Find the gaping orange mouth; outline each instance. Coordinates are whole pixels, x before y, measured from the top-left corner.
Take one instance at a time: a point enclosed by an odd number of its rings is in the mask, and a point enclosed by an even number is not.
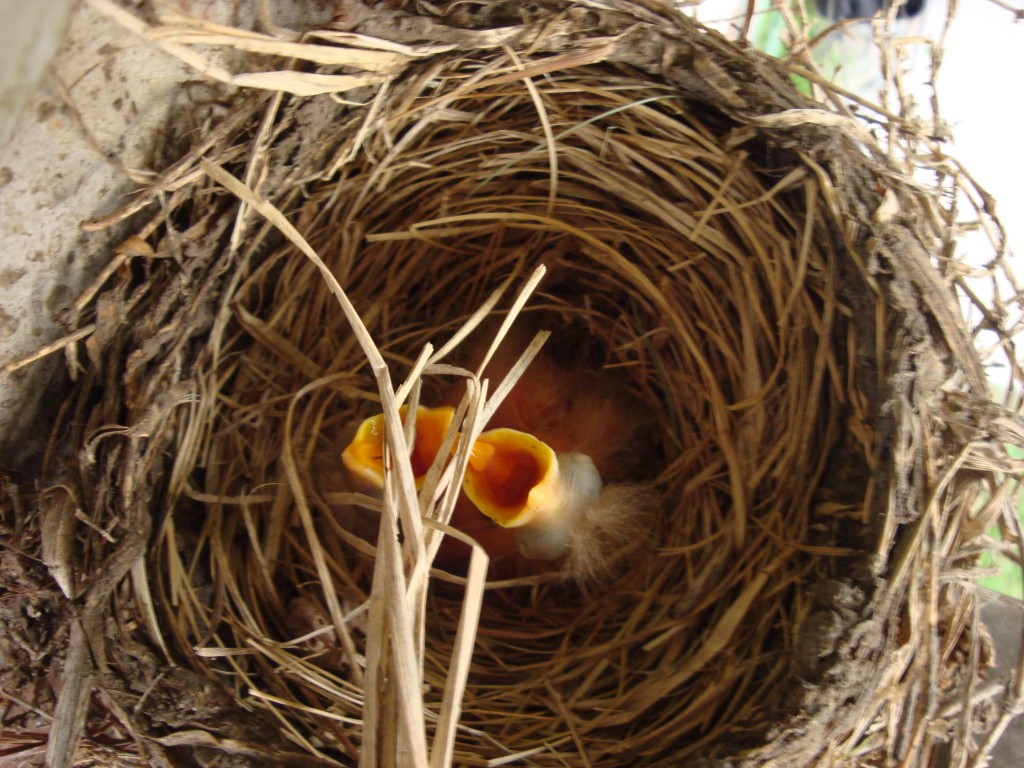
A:
[[[556,455],[548,445],[528,434],[510,429],[497,429],[482,433],[473,446],[463,485],[466,494],[483,513],[504,527],[518,527],[529,523],[548,500],[558,469]]]
[[[384,416],[381,414],[365,420],[361,425],[352,441],[342,453],[342,461],[352,474],[377,488],[382,488],[384,480],[385,430]],[[414,478],[417,488],[421,486],[426,475],[433,463],[450,428],[454,413],[454,409],[446,407],[433,409],[417,407],[415,437],[410,456]],[[407,417],[408,407],[404,405],[400,410],[403,426]]]
[[[463,483],[463,490],[479,511],[501,526],[511,528],[529,525],[558,507],[561,500],[558,460],[551,446],[527,433],[503,428],[483,432],[472,447]],[[355,437],[342,454],[344,464],[354,476],[378,489],[383,487],[385,467],[385,426],[383,414],[365,420],[360,426]],[[454,412],[452,408],[421,408],[417,409],[415,439],[410,456],[416,487],[421,487],[427,473],[435,461],[450,430]],[[408,410],[404,408],[400,412],[404,425]]]

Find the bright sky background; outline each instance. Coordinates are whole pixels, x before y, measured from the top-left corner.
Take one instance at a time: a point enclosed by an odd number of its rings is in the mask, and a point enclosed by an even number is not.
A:
[[[938,85],[941,107],[954,132],[956,154],[976,178],[998,201],[997,209],[1014,245],[1018,276],[1024,269],[1024,167],[1024,148],[1020,141],[1024,120],[1024,85],[1024,21],[1014,23],[1010,13],[989,0],[961,0],[950,32]]]
[[[992,0],[957,0],[937,84],[941,116],[951,129],[954,139],[949,151],[997,202],[997,211],[1007,232],[1013,260],[1011,265],[1019,281],[1024,281],[1024,147],[1018,138],[1024,129],[1024,21],[1015,22],[1013,13]],[[845,38],[836,37],[830,60],[843,62],[838,77],[841,84],[875,101],[879,82],[877,61],[867,23],[853,27]],[[930,50],[923,40],[941,37],[951,0],[924,0],[923,9],[916,17],[897,21],[896,35],[921,42],[907,47],[908,63],[921,86],[915,91],[920,100],[931,100],[931,89],[924,85],[929,77]],[[694,12],[696,16],[732,37],[747,7],[747,0],[705,0]],[[983,233],[972,233],[961,240],[961,253],[970,264],[982,264],[990,259],[993,251]],[[995,389],[1005,387],[1006,373],[992,370]],[[1008,6],[1024,8],[1024,0],[999,0]],[[992,295],[987,284],[973,287],[982,296]],[[770,7],[770,0],[759,0],[761,7]],[[871,3],[860,0],[862,9]]]

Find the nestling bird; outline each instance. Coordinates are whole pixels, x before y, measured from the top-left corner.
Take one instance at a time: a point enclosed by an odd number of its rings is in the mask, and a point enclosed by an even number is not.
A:
[[[532,435],[512,429],[501,428],[482,433],[472,448],[462,489],[479,511],[503,528],[512,530],[518,550],[525,559],[553,561],[563,557],[571,547],[573,531],[581,527],[584,517],[600,498],[602,482],[592,460],[582,453],[556,454],[552,448]]]
[[[611,570],[643,549],[651,534],[660,500],[651,486],[641,484],[655,475],[658,462],[654,417],[630,392],[627,378],[607,369],[590,352],[592,338],[562,324],[556,317],[545,316],[538,320],[520,319],[481,374],[495,384],[504,378],[542,326],[562,329],[552,335],[488,423],[492,435],[506,429],[528,434],[552,449],[557,462],[561,498],[546,517],[513,529],[520,554],[528,560],[541,554],[570,576],[585,582]],[[464,366],[476,371],[484,357],[488,343],[483,341],[468,349]],[[556,540],[565,547],[560,557],[551,558]],[[543,554],[537,542],[544,542]]]
[[[385,421],[382,413],[362,421],[341,456],[353,488],[376,495],[384,486],[384,461]],[[416,409],[416,425],[414,441],[410,455],[413,478],[417,489],[421,488],[427,473],[433,463],[450,428],[455,409],[451,407],[430,408],[421,406]],[[516,543],[511,535],[482,515],[463,493],[459,495],[451,524],[476,540],[488,553],[492,559],[502,560],[516,554]],[[439,564],[445,567],[458,566],[469,558],[469,548],[454,539],[445,539],[439,554]],[[365,520],[350,519],[348,524],[361,523],[358,533],[362,538],[372,541],[372,531],[366,531]],[[402,407],[399,412],[404,426],[408,415],[408,407]],[[320,476],[329,476],[321,467]]]
[[[629,391],[626,378],[606,370],[588,354],[587,347],[577,336],[567,332],[550,338],[488,423],[488,429],[507,428],[530,434],[548,445],[557,453],[582,453],[590,458],[605,483],[642,481],[650,477],[657,462],[654,418]],[[507,336],[482,373],[495,386],[506,376],[532,340],[538,323],[523,321]],[[463,366],[474,371],[484,358],[488,344],[482,342],[468,349]],[[445,402],[456,405],[462,392],[454,391]]]
[[[656,459],[652,416],[629,399],[622,381],[576,357],[570,365],[558,345],[542,350],[490,420],[489,427],[473,445],[461,495],[450,523],[484,545],[492,559],[492,575],[511,576],[556,569],[581,581],[604,574],[641,549],[650,532],[658,505],[657,494],[637,481],[647,479]],[[435,436],[441,423],[447,431],[452,408],[420,409],[412,463],[426,471],[441,440]],[[380,464],[359,444],[359,434],[379,440],[372,419],[364,423],[345,453],[345,464],[354,476],[383,479]],[[533,333],[522,331],[510,333],[482,374],[493,382],[501,381],[529,343]],[[457,569],[469,553],[465,545],[447,538],[437,558],[440,566]],[[463,364],[472,370],[479,366],[487,346],[471,347]],[[452,391],[447,401],[453,405],[462,394]]]

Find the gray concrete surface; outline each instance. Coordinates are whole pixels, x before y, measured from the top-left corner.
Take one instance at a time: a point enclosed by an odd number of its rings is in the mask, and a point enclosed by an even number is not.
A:
[[[102,232],[84,233],[79,224],[116,211],[155,168],[154,153],[170,121],[182,122],[188,96],[185,84],[202,78],[171,56],[97,12],[86,0],[42,0],[35,2],[0,0],[0,139],[0,199],[0,368],[65,335],[60,317],[109,258],[111,248],[131,232],[127,224]],[[16,465],[41,449],[47,434],[34,427],[40,410],[52,410],[61,397],[63,355],[56,354],[10,375],[0,374],[0,467]],[[162,4],[217,23],[253,25],[259,4],[234,0],[181,0]],[[275,25],[294,29],[330,20],[337,4],[318,0],[279,0],[269,4]]]
[[[1,48],[4,64],[5,116],[12,119],[9,139],[0,149],[0,367],[63,335],[59,320],[63,312],[102,265],[123,229],[91,234],[81,231],[80,222],[116,210],[133,186],[129,176],[146,172],[155,138],[170,117],[176,101],[172,96],[188,73],[185,67],[140,39],[127,34],[85,5],[78,5],[54,62],[48,62],[50,46]],[[57,399],[55,370],[64,360],[58,354],[0,379],[0,462],[15,463],[37,448],[44,435],[31,428],[37,411]],[[0,28],[19,25],[18,13],[31,3],[7,2],[0,6]],[[60,12],[64,2],[42,3],[54,12],[48,21],[56,31],[66,26]],[[27,55],[33,65],[13,66],[9,58]],[[25,72],[37,73],[36,80],[17,79]]]
[[[26,3],[19,0],[0,0],[0,49],[3,53],[0,75],[0,148],[7,144],[13,133],[24,107],[30,100],[48,65],[64,38],[74,0],[51,0],[47,2]]]

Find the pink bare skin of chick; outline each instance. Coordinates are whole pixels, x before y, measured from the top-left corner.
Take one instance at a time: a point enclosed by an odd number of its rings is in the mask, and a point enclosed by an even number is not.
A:
[[[582,577],[605,570],[618,553],[612,550],[632,538],[643,539],[655,502],[651,493],[634,485],[654,463],[653,418],[629,397],[619,377],[585,361],[566,362],[568,357],[549,340],[487,424],[487,430],[506,428],[530,434],[560,454],[580,453],[589,457],[605,485],[599,505],[602,512],[591,536],[575,537],[576,553],[568,558],[571,575]],[[462,493],[450,523],[477,540],[492,558],[491,578],[513,577],[563,568],[563,563],[523,557],[517,542],[517,528],[503,528],[481,513]],[[536,332],[531,329],[511,332],[482,374],[496,387],[520,357]],[[467,546],[448,537],[439,552],[438,564],[445,569],[462,570],[470,552]],[[471,348],[462,364],[475,371],[486,352],[486,343]],[[448,399],[453,406],[461,395],[454,391]]]

